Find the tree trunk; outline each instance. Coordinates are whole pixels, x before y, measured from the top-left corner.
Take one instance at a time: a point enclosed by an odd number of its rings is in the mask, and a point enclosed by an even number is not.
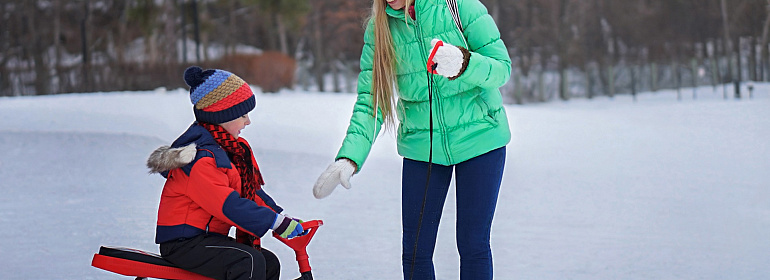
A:
[[[127,8],[124,3],[124,10],[121,14],[118,25],[118,28],[115,45],[116,53],[116,59],[119,66],[123,67],[126,62],[126,56],[125,51],[127,43],[127,38],[126,34],[129,26],[127,18],[128,17],[127,12]]]
[[[749,71],[748,75],[748,79],[752,81],[758,81],[757,61],[756,42],[756,38],[752,36],[752,37],[747,38],[749,49],[748,71]]]
[[[521,76],[520,71],[515,71],[513,75],[514,89],[513,96],[515,104],[523,104],[522,95],[522,91],[523,87],[521,85]]]
[[[0,59],[0,96],[12,96],[12,88],[10,85],[10,78],[8,72],[10,72],[6,69],[7,55],[3,55]]]
[[[697,58],[692,58],[691,61],[691,68],[693,95],[693,99],[697,99],[698,76],[698,63]]]
[[[608,65],[607,73],[608,77],[608,86],[609,92],[608,94],[610,98],[613,98],[616,92],[615,85],[615,80],[614,67],[611,63],[610,65]]]
[[[164,20],[164,55],[163,53],[164,61],[166,66],[177,64],[178,58],[177,42],[180,40],[176,33],[177,29],[177,21],[178,15],[176,14],[175,1],[164,1],[164,6],[163,13],[166,20]]]
[[[288,37],[287,33],[288,33],[286,26],[284,22],[283,17],[281,14],[276,14],[275,16],[277,33],[279,41],[280,51],[285,54],[289,55],[288,42]]]
[[[202,47],[201,52],[203,57],[202,58],[201,63],[210,61],[209,53],[210,39],[208,33],[203,33],[201,36],[201,45]]]
[[[33,3],[31,6],[25,8],[31,16],[26,17],[26,24],[29,34],[28,38],[30,39],[29,54],[32,58],[34,65],[33,65],[35,76],[34,84],[35,94],[38,95],[44,95],[49,93],[48,86],[50,79],[44,57],[45,53],[45,49],[42,45],[41,39],[36,25],[40,15]]]
[[[316,83],[318,87],[318,91],[324,91],[325,87],[324,82],[324,66],[326,66],[326,62],[324,50],[324,43],[322,33],[322,22],[323,4],[319,4],[314,10],[312,18],[313,26],[313,36],[314,40],[313,44],[314,60],[313,66]]]
[[[705,42],[706,54],[707,65],[710,65],[711,71],[710,79],[713,90],[716,91],[716,89],[718,82],[719,69],[716,61],[715,54],[715,43],[712,41]]]
[[[651,91],[656,92],[657,92],[658,88],[658,82],[657,77],[658,79],[658,75],[657,71],[658,71],[657,67],[657,63],[653,62],[650,66],[651,86]]]
[[[760,68],[760,74],[759,81],[766,81],[768,80],[766,71],[770,71],[768,68],[769,61],[768,63],[768,34],[770,31],[770,0],[767,0],[766,9],[766,18],[763,27],[762,36],[760,42],[760,61],[761,59],[759,70]]]
[[[181,30],[182,50],[182,61],[183,65],[188,65],[187,54],[187,10],[186,5],[184,2],[180,5],[181,7],[181,25],[180,32]]]
[[[681,91],[681,86],[682,88],[681,81],[681,71],[680,73],[678,58],[675,58],[674,62],[672,67],[674,72],[675,84],[677,92],[677,100],[682,100]]]
[[[54,24],[53,41],[54,45],[53,56],[51,59],[51,65],[54,69],[54,76],[60,76],[61,60],[60,58],[61,54],[61,43],[59,39],[62,33],[61,30],[61,18],[62,8],[61,1],[54,1],[53,11],[54,15],[53,24]],[[61,93],[60,82],[55,85],[52,84],[50,89],[52,93]],[[61,81],[63,77],[59,77],[58,80]]]
[[[87,32],[86,28],[90,12],[89,7],[89,1],[85,0],[83,5],[84,9],[84,15],[80,23],[81,42],[82,56],[82,77],[83,85],[80,86],[81,90],[90,91],[91,87],[90,71],[89,62],[89,56]]]
[[[11,55],[11,51],[7,49],[0,50],[0,96],[11,96],[11,91],[9,86],[10,84],[8,75],[8,71],[6,68],[6,64],[7,58]],[[9,31],[5,30],[6,31],[0,31],[0,40],[7,42],[10,36],[8,35]],[[0,5],[0,14],[5,14],[6,10],[5,5]],[[3,23],[7,23],[10,21],[4,20]]]
[[[191,6],[191,10],[193,22],[193,26],[194,30],[193,30],[196,47],[195,54],[196,52],[196,63],[201,63],[201,41],[200,26],[199,21],[200,21],[198,9],[197,0],[192,0],[190,4]]]
[[[739,37],[736,46],[735,51],[736,73],[736,74],[733,80],[734,88],[735,92],[735,96],[736,100],[741,98],[741,93],[740,82],[741,84],[743,73],[742,75],[742,70],[741,47],[741,41]]]
[[[148,65],[158,65],[158,57],[160,56],[158,44],[158,34],[154,28],[151,33],[145,42],[146,53],[148,53],[148,59],[147,61]]]
[[[559,96],[561,100],[567,100],[570,98],[568,90],[568,75],[567,70],[568,66],[567,57],[567,44],[564,40],[570,36],[564,36],[568,31],[568,26],[566,20],[567,0],[561,0],[559,10],[559,20],[557,30],[558,37],[557,39],[558,65],[558,69],[560,77]]]
[[[636,79],[637,81],[636,66],[634,65],[630,65],[630,69],[631,75],[630,73],[631,79],[631,93],[634,101],[636,101],[637,95],[637,90],[636,83],[637,85]]]
[[[339,71],[340,65],[341,64],[339,60],[334,60],[336,61],[332,61],[331,65],[332,75],[333,88],[333,92],[341,92],[340,84],[340,75]]]
[[[591,99],[595,96],[594,89],[594,80],[591,74],[592,72],[592,67],[588,66],[585,67],[585,71],[584,71],[587,83],[586,94],[587,99]]]
[[[230,1],[230,5],[228,5],[229,17],[228,25],[229,25],[226,42],[226,56],[232,55],[235,53],[235,49],[236,41],[235,43],[236,21],[236,13],[235,9],[238,1]]]
[[[570,99],[570,95],[568,85],[569,84],[568,77],[568,70],[564,67],[559,67],[561,68],[559,72],[560,73],[559,94],[560,99],[565,101]]]
[[[734,75],[732,67],[732,59],[733,52],[732,41],[730,37],[729,23],[728,19],[727,4],[727,0],[720,0],[721,6],[721,11],[723,23],[726,57],[728,58],[727,68],[727,81],[730,82],[734,80],[733,75]]]
[[[606,96],[609,95],[609,83],[607,73],[606,59],[599,58],[598,69],[598,75],[599,81],[601,88],[601,93]]]
[[[544,68],[539,71],[538,72],[538,77],[537,90],[540,101],[543,102],[547,101],[549,99],[546,95],[545,91],[544,78]]]

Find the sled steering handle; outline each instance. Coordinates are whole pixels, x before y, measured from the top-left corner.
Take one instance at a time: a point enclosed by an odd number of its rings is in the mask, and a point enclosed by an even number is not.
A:
[[[323,224],[323,220],[310,220],[312,221],[307,221],[300,224],[307,233],[290,239],[281,237],[277,233],[273,232],[274,237],[294,250],[299,267],[300,273],[309,272],[311,269],[309,263],[309,258],[307,254],[306,247],[318,229]]]
[[[429,56],[427,64],[427,68],[428,72],[433,74],[437,74],[436,70],[437,64],[436,62],[433,62],[434,57],[439,48],[439,47],[443,46],[443,41],[439,40],[438,40],[434,46]]]

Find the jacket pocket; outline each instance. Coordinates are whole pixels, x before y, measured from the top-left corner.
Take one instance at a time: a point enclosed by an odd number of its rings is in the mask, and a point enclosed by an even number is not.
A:
[[[488,102],[487,101],[483,99],[481,95],[477,95],[475,99],[477,104],[481,108],[483,119],[488,122],[496,126],[498,123],[497,116],[500,110],[499,108],[497,109],[492,109]]]

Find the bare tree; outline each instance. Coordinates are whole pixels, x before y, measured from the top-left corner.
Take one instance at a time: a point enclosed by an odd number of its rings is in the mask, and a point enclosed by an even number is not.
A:
[[[760,61],[761,61],[759,69],[760,69],[759,74],[760,78],[757,80],[767,81],[767,77],[765,72],[769,70],[768,67],[768,32],[770,32],[770,0],[767,0],[766,9],[766,18],[763,27],[760,43]]]
[[[203,65],[217,63],[212,54],[234,53],[236,45],[246,45],[267,51],[276,50],[300,60],[301,72],[310,67],[316,86],[324,91],[330,80],[334,91],[350,90],[348,76],[356,72],[363,42],[363,20],[369,12],[370,1],[323,0],[232,0],[210,1],[186,0],[98,0],[66,1],[27,0],[6,1],[0,8],[0,47],[0,95],[16,95],[125,89],[147,89],[182,81],[171,76],[188,62],[187,57],[178,55],[177,44],[190,38],[196,41],[196,63]],[[770,32],[770,0],[679,0],[657,1],[569,0],[483,0],[496,22],[513,60],[513,86],[506,86],[504,93],[513,92],[511,100],[518,103],[545,101],[552,98],[568,99],[583,94],[590,97],[600,94],[610,95],[677,87],[684,83],[696,86],[706,78],[699,69],[705,69],[713,85],[739,80],[738,75],[748,73],[750,78],[763,80],[770,76],[770,53],[767,48]]]
[[[738,84],[738,80],[734,76],[735,74],[733,70],[733,44],[732,39],[730,35],[730,28],[728,16],[728,9],[727,0],[720,0],[721,6],[721,11],[723,23],[725,45],[728,58],[727,70],[728,80],[732,82],[736,83],[736,88],[735,97],[740,99],[740,93]],[[740,57],[735,57],[740,61]]]

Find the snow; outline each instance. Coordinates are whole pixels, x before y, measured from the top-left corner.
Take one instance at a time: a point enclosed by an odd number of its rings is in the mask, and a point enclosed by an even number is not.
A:
[[[628,96],[538,104],[506,106],[513,134],[495,219],[492,240],[496,279],[765,279],[770,272],[770,122],[770,84],[756,84],[753,99],[722,99],[722,88],[699,87],[696,100],[686,90],[680,102],[674,90],[640,94],[635,102]],[[144,162],[151,151],[174,140],[194,120],[186,90],[178,89],[165,91],[92,93],[31,97],[0,98],[0,191],[0,268],[4,279],[130,279],[89,266],[100,245],[123,246],[157,252],[154,236],[156,212],[163,178],[148,174]],[[258,108],[250,114],[253,123],[242,132],[252,144],[267,183],[266,190],[294,217],[325,220],[308,249],[315,279],[401,279],[400,251],[400,164],[393,134],[381,134],[363,170],[352,179],[353,189],[338,188],[330,197],[317,201],[310,190],[317,176],[331,163],[344,136],[355,95],[289,91],[274,94],[258,94]],[[438,279],[458,279],[459,265],[454,238],[454,192],[450,190],[439,234],[435,258]],[[283,280],[299,276],[292,250],[268,236],[264,245],[281,257]]]

